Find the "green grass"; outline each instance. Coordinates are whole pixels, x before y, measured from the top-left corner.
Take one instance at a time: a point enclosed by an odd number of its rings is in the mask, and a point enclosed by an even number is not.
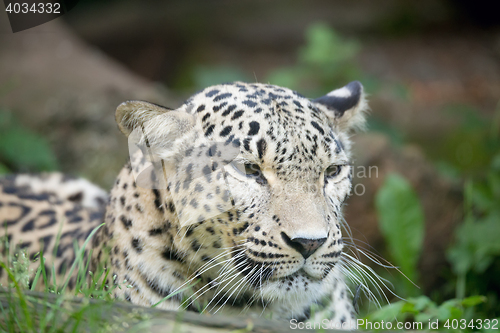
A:
[[[115,288],[131,288],[132,286],[115,281],[107,286],[109,271],[101,267],[95,272],[89,272],[91,252],[85,257],[85,251],[89,242],[102,225],[93,230],[80,248],[75,241],[74,248],[75,260],[60,281],[55,280],[55,265],[46,259],[42,251],[32,260],[37,263],[37,268],[30,271],[29,266],[31,262],[26,250],[20,250],[10,245],[4,235],[3,248],[0,259],[0,265],[4,274],[8,274],[8,283],[0,288],[0,332],[113,332],[130,328],[139,327],[147,320],[149,315],[139,307],[131,307],[127,304],[114,299],[112,295]],[[155,306],[171,297],[193,287],[193,283],[166,297]],[[69,290],[68,286],[72,276],[76,276],[74,290]],[[57,250],[58,242],[60,235],[59,231],[54,251],[54,257]],[[45,269],[47,265],[50,272]]]
[[[111,294],[115,288],[124,286],[105,286],[108,271],[101,269],[89,276],[88,270],[90,257],[86,259],[84,255],[89,241],[99,228],[98,226],[87,238],[81,248],[75,243],[76,259],[63,279],[57,284],[55,277],[55,264],[48,264],[43,252],[39,253],[34,260],[39,264],[30,283],[32,273],[29,268],[30,261],[25,250],[19,250],[11,251],[10,245],[5,239],[3,256],[0,265],[7,276],[9,281],[0,295],[0,330],[7,332],[55,332],[78,331],[83,324],[94,331],[98,331],[102,325],[104,317],[100,319],[103,307],[109,307],[112,300]],[[82,297],[81,306],[75,307],[62,306],[71,295]],[[66,289],[73,274],[77,275],[74,291],[70,292]],[[101,303],[89,302],[90,299],[101,300]],[[46,265],[51,269],[52,273],[46,272]],[[43,290],[44,293],[34,293],[35,290]]]

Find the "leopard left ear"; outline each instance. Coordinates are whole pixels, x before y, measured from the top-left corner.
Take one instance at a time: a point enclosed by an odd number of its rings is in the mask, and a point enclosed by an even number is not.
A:
[[[360,129],[364,128],[365,122],[365,113],[368,108],[362,84],[358,81],[354,81],[341,88],[332,91],[326,95],[312,101],[327,109],[325,112],[333,119],[334,124],[342,130]]]

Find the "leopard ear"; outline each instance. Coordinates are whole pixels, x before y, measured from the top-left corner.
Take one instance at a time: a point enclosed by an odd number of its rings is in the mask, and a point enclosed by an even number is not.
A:
[[[354,81],[341,88],[332,91],[326,95],[313,100],[313,102],[318,104],[324,108],[326,107],[326,112],[333,120],[334,124],[342,130],[347,130],[364,128],[365,122],[365,114],[368,108],[362,84],[358,81]]]
[[[155,117],[166,113],[172,110],[168,109],[168,108],[144,101],[131,100],[121,103],[117,108],[115,114],[115,119],[121,132],[127,136],[129,136],[131,132],[139,126],[143,126],[147,122]]]
[[[166,180],[164,176],[164,168],[175,167],[176,159],[193,139],[193,129],[195,122],[194,116],[183,109],[171,110],[158,105],[142,101],[128,101],[119,105],[115,115],[117,123],[120,129],[128,138],[130,160],[137,186],[145,188],[166,188]]]
[[[152,148],[167,148],[175,141],[183,137],[194,127],[195,119],[193,115],[183,110],[171,110],[161,106],[152,103],[141,101],[128,101],[118,105],[115,116],[119,129],[130,139],[131,135],[140,139],[141,142],[146,142]]]

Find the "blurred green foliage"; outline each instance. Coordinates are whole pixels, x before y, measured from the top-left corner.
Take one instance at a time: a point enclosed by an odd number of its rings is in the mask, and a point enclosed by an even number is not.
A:
[[[457,277],[457,297],[479,294],[486,295],[489,300],[480,309],[487,315],[500,316],[500,303],[499,299],[500,289],[500,244],[499,240],[500,236],[500,154],[496,154],[486,175],[477,180],[467,182],[464,191],[464,221],[455,231],[456,240],[453,246],[449,249],[447,254],[454,273]]]
[[[355,57],[360,49],[360,45],[356,42],[352,40],[343,38],[334,30],[324,23],[315,23],[308,28],[305,35],[306,39],[305,45],[299,49],[297,62],[294,66],[279,68],[270,73],[267,79],[271,84],[287,87],[299,91],[308,96],[319,96],[325,94],[334,89],[340,87],[353,80],[359,80],[361,76],[361,71],[355,61]]]
[[[395,174],[389,174],[386,177],[382,186],[376,194],[375,202],[379,221],[379,227],[387,242],[389,252],[392,260],[409,279],[397,279],[394,283],[396,289],[400,292],[404,291],[404,295],[409,296],[414,295],[418,292],[416,288],[409,280],[416,281],[418,277],[417,265],[422,249],[424,234],[424,215],[418,198],[411,186],[402,176]]]
[[[453,170],[455,179],[465,180],[464,193],[464,221],[454,230],[455,241],[447,252],[453,275],[449,276],[447,284],[438,294],[440,300],[432,300],[423,295],[387,305],[369,314],[367,318],[372,321],[412,320],[421,322],[439,318],[441,325],[445,319],[475,319],[498,318],[500,314],[499,302],[500,284],[500,244],[498,240],[500,236],[500,137],[498,117],[488,124],[470,112],[463,113],[463,109],[457,112],[465,115],[467,125],[458,130],[452,138],[459,138],[458,145],[464,142],[473,145],[473,165],[458,158],[446,161],[448,170]],[[410,278],[418,284],[417,264],[422,248],[424,221],[421,209],[417,197],[406,180],[397,175],[388,175],[376,196],[376,205],[380,228],[387,242],[391,260]],[[420,292],[405,281],[405,277],[393,275],[391,279],[399,296],[406,297],[418,295]],[[455,298],[451,298],[447,290],[455,290]],[[475,331],[469,327],[465,331]],[[443,149],[450,149],[447,144]]]
[[[262,81],[296,90],[307,96],[321,96],[354,80],[362,80],[365,90],[372,91],[378,89],[380,82],[376,78],[366,75],[357,64],[357,56],[361,48],[360,44],[353,39],[345,38],[339,34],[326,23],[318,22],[310,25],[305,32],[305,44],[298,50],[296,63],[292,65],[275,69]],[[243,81],[247,82],[254,81],[252,77],[236,66],[225,65],[209,66],[192,65],[185,68],[175,83],[176,88],[184,89],[188,88],[201,89],[211,85],[235,81]],[[406,96],[407,90],[404,86],[400,85],[394,88],[396,94]]]
[[[460,319],[465,319],[469,321],[476,318],[469,317],[465,318],[465,309],[473,307],[486,301],[485,296],[473,296],[463,299],[451,299],[444,302],[440,305],[438,305],[426,296],[419,296],[406,300],[398,301],[383,307],[369,314],[365,319],[372,322],[391,321],[413,321],[421,323],[425,325],[432,321],[439,320],[439,329],[442,329],[447,320]],[[423,326],[424,330],[429,327]]]
[[[393,275],[390,279],[394,286],[394,290],[403,298],[412,297],[386,305],[366,315],[365,319],[372,322],[389,321],[411,321],[427,323],[429,321],[439,320],[441,330],[447,320],[457,319],[469,321],[473,319],[498,317],[498,297],[493,291],[498,285],[487,284],[485,275],[487,268],[500,260],[500,246],[497,239],[500,234],[500,173],[500,154],[495,160],[485,182],[467,185],[465,203],[467,212],[464,223],[455,230],[457,241],[448,251],[449,260],[458,279],[451,278],[448,283],[456,284],[456,298],[444,300],[441,304],[421,294],[421,291],[411,284],[407,277],[418,283],[419,277],[417,270],[418,260],[422,251],[424,232],[424,217],[418,198],[408,182],[401,176],[394,174],[387,175],[382,187],[378,191],[375,202],[379,219],[379,227],[387,242],[390,258],[406,276]],[[470,284],[465,280],[468,273]],[[471,327],[465,331],[474,331]],[[474,271],[474,277],[469,276]],[[478,286],[473,282],[479,282]]]
[[[449,250],[448,255],[454,271],[457,275],[464,274],[473,271],[476,273],[483,273],[492,263],[495,257],[500,255],[500,242],[498,238],[500,235],[500,154],[495,157],[492,163],[491,168],[486,176],[482,181],[470,182],[465,185],[465,214],[464,223],[457,228],[456,233],[456,244]]]
[[[474,107],[467,105],[450,105],[445,108],[445,114],[457,120],[459,125],[452,131],[443,137],[443,139],[438,141],[434,140],[424,146],[430,157],[437,162],[438,169],[444,174],[452,178],[461,179],[467,176],[479,176],[485,174],[490,166],[493,158],[500,153],[500,139],[498,131],[500,130],[500,103],[493,119],[479,116],[481,113]]]
[[[399,129],[391,125],[385,121],[379,118],[374,115],[370,115],[369,119],[367,121],[367,127],[370,131],[382,133],[387,136],[393,146],[401,146],[408,141],[404,133]]]
[[[0,174],[11,172],[33,172],[55,170],[58,166],[57,160],[48,143],[43,137],[24,127],[16,120],[12,113],[5,110],[0,109]]]

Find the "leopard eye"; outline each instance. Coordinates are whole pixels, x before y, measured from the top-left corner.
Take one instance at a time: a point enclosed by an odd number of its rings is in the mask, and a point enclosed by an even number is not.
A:
[[[256,164],[245,163],[244,166],[245,170],[245,174],[248,176],[257,177],[261,176],[262,174],[260,167]]]
[[[254,178],[258,183],[263,184],[267,182],[260,168],[257,164],[252,163],[248,163],[234,162],[234,160],[231,164],[240,174],[244,175],[249,178]]]
[[[325,172],[325,177],[328,178],[332,178],[337,176],[340,172],[342,168],[342,166],[338,165],[332,165],[326,169]]]

